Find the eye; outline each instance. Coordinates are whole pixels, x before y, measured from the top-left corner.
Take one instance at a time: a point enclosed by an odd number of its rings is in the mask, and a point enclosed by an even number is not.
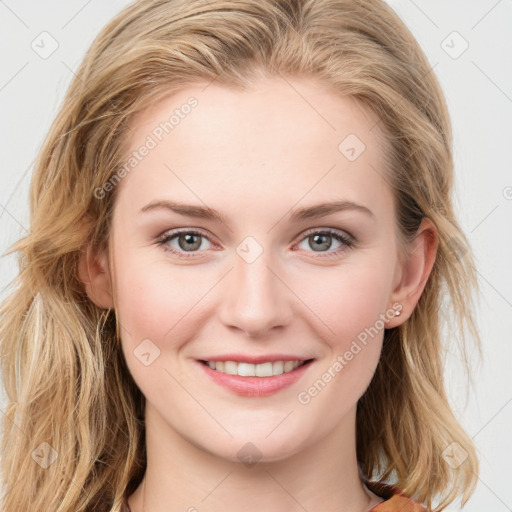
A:
[[[355,240],[342,232],[328,228],[321,230],[315,229],[307,232],[301,243],[306,243],[311,248],[313,248],[313,252],[326,253],[325,255],[321,253],[320,257],[327,257],[336,256],[355,245]],[[333,240],[340,245],[333,251],[329,251],[333,244]]]
[[[203,241],[205,240],[209,240],[204,233],[197,230],[184,229],[182,230],[176,230],[165,234],[159,239],[157,243],[162,246],[164,250],[168,251],[181,257],[188,257],[195,256],[197,251],[203,246],[204,250]],[[175,245],[170,245],[170,242],[175,242]]]
[[[320,230],[318,228],[307,231],[300,243],[306,243],[314,250],[309,252],[326,253],[324,254],[319,254],[319,257],[333,257],[337,256],[342,252],[355,245],[355,240],[348,235],[340,231],[329,228]],[[157,244],[163,247],[164,250],[181,257],[192,257],[197,256],[197,253],[210,247],[204,247],[203,241],[206,240],[211,244],[208,237],[202,232],[196,229],[182,229],[168,232],[163,235],[157,240]],[[334,240],[339,246],[331,251]]]

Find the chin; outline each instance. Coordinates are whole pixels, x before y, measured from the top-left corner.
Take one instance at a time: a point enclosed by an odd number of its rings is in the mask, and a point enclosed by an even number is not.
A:
[[[207,451],[212,455],[233,462],[242,463],[248,467],[252,467],[257,464],[278,462],[286,459],[300,452],[306,446],[305,439],[300,439],[296,431],[292,432],[284,429],[280,434],[273,433],[268,436],[269,429],[257,436],[254,430],[248,430],[245,436],[243,432],[239,432],[231,439],[218,439],[218,442],[210,446],[201,445],[202,449]]]

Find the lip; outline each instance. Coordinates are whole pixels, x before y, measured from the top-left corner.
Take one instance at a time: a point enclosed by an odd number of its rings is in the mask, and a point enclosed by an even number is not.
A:
[[[243,377],[236,375],[231,375],[212,369],[201,360],[196,360],[197,363],[212,381],[240,396],[251,397],[263,397],[271,395],[291,385],[300,379],[308,370],[315,359],[310,359],[298,358],[292,359],[287,356],[283,359],[279,356],[273,360],[299,360],[306,363],[290,372],[275,376],[267,377]],[[224,355],[223,358],[212,358],[206,360],[221,361],[234,361],[247,362],[255,364],[259,362],[270,362],[269,356],[255,357],[243,356],[243,359],[231,359]]]
[[[242,362],[254,364],[279,361],[298,361],[303,362],[311,358],[306,358],[294,355],[286,354],[279,354],[259,355],[257,356],[253,355],[230,353],[232,354],[216,355],[202,358],[203,361],[227,361]]]

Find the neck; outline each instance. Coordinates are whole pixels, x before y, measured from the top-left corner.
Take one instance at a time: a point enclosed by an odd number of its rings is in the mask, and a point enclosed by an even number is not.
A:
[[[214,512],[239,509],[244,511],[321,510],[328,512],[366,512],[382,500],[367,490],[360,480],[355,449],[355,408],[347,414],[338,428],[317,442],[282,460],[270,462],[258,461],[253,467],[219,457],[198,447],[169,427],[155,409],[146,404],[146,432],[147,468],[144,479],[145,494],[142,483],[128,501],[132,512],[168,512],[181,511],[198,512],[204,509]]]

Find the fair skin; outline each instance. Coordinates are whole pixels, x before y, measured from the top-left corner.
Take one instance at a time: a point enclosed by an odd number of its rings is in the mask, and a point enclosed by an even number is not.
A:
[[[357,468],[355,437],[356,403],[370,383],[381,353],[383,328],[306,405],[298,400],[299,393],[307,391],[366,328],[374,325],[393,304],[401,304],[401,316],[385,318],[386,329],[407,321],[419,299],[435,260],[436,232],[425,219],[406,259],[400,261],[392,191],[383,179],[385,144],[374,117],[352,99],[344,98],[310,80],[265,78],[250,92],[238,92],[215,84],[190,86],[158,102],[142,113],[130,132],[128,154],[141,146],[152,131],[192,95],[199,103],[119,184],[108,254],[95,254],[81,260],[80,272],[90,298],[101,308],[116,307],[121,329],[122,349],[132,376],[146,398],[146,427],[147,459],[145,508],[147,512],[235,510],[365,512],[383,501],[362,485]],[[290,353],[313,361],[298,380],[268,396],[241,396],[209,379],[198,360],[229,353],[260,355]],[[185,216],[161,207],[140,213],[141,208],[156,199],[176,201],[219,210],[227,221]],[[334,201],[347,201],[358,205],[320,217],[290,220],[290,215],[299,208]],[[352,132],[367,146],[355,161],[349,161],[337,147]],[[263,252],[250,264],[236,250],[248,235],[255,240]],[[158,236],[178,228],[197,229],[204,235],[190,241],[178,236],[158,246]],[[146,339],[161,352],[148,367],[133,352]],[[250,441],[261,458],[251,467],[241,462],[236,453]],[[356,241],[351,247],[326,234],[315,242],[312,235],[324,232],[327,227]],[[132,512],[143,512],[142,483],[128,499]],[[164,247],[172,248],[185,256],[169,253]]]

